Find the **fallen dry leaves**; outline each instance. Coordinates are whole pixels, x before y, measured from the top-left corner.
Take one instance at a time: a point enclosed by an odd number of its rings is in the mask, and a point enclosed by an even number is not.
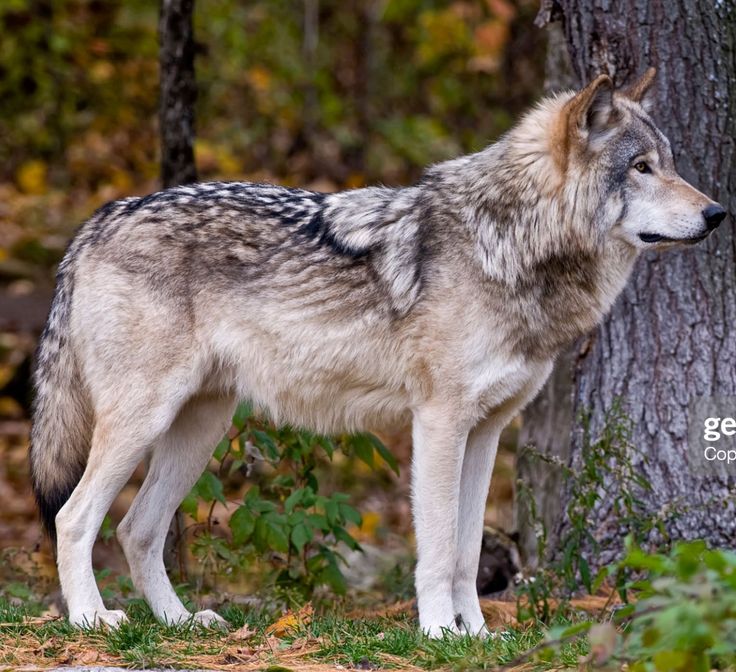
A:
[[[480,598],[480,605],[489,629],[514,626],[519,624],[516,618],[517,610],[517,601]],[[407,600],[374,610],[362,611],[357,610],[347,614],[347,618],[396,618],[402,616],[416,616],[416,600]],[[593,615],[597,615],[620,603],[618,596],[606,594],[573,599],[568,602],[572,609]],[[557,600],[550,600],[550,608],[555,609],[558,605]]]
[[[291,642],[280,638],[293,633],[296,628],[309,624],[314,613],[310,604],[296,612],[288,612],[270,626],[265,637],[258,637],[258,633],[246,625],[219,639],[203,640],[210,651],[193,653],[191,643],[187,638],[162,640],[155,661],[157,667],[180,667],[239,672],[248,672],[276,666],[308,672],[334,672],[336,665],[312,661],[311,657],[318,651],[323,643],[321,639],[309,637],[298,637]],[[11,669],[29,672],[67,665],[121,667],[131,665],[119,655],[107,653],[104,640],[100,634],[79,632],[71,637],[52,637],[40,642],[35,628],[59,617],[28,618],[22,623],[0,624],[0,670]]]
[[[276,621],[266,628],[265,633],[267,637],[270,636],[280,637],[288,634],[310,623],[312,619],[314,611],[312,604],[308,603],[296,612],[288,611]]]
[[[311,622],[314,613],[311,603],[297,611],[287,611],[266,629],[262,636],[255,630],[246,625],[220,638],[204,640],[208,652],[192,652],[191,640],[162,639],[156,658],[156,667],[183,667],[229,672],[252,672],[275,666],[303,672],[334,672],[345,668],[334,663],[315,661],[314,656],[325,643],[321,638],[301,636],[289,641],[283,638],[291,636]],[[106,652],[104,638],[99,635],[79,633],[71,637],[52,637],[40,642],[34,628],[59,618],[59,616],[28,618],[23,624],[0,623],[0,669],[42,670],[63,665],[104,666],[127,666],[131,664],[119,655]],[[516,626],[516,602],[482,599],[481,606],[490,628]],[[416,608],[414,601],[405,601],[377,611],[362,611],[348,614],[348,618],[389,618],[413,614]],[[571,607],[596,615],[609,608],[616,600],[604,595],[572,600]],[[377,654],[383,666],[409,672],[419,672],[419,668],[400,657],[387,654]],[[509,669],[510,672],[526,672],[534,668],[526,662]]]
[[[257,631],[252,629],[246,624],[245,625],[231,633],[228,637],[229,640],[234,641],[242,641],[247,640],[251,638],[258,633]]]

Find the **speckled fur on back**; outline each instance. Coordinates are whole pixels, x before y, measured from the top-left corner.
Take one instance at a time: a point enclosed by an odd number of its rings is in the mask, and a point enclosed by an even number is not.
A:
[[[104,609],[88,558],[97,529],[110,503],[142,458],[151,457],[150,475],[118,531],[135,582],[159,618],[174,622],[190,617],[167,581],[160,556],[169,519],[204,468],[239,399],[249,399],[276,420],[326,433],[377,429],[412,419],[414,435],[413,493],[418,549],[417,587],[421,626],[433,636],[455,627],[457,613],[466,631],[476,634],[483,628],[475,590],[484,503],[500,430],[541,388],[561,347],[596,324],[623,286],[639,250],[653,237],[665,244],[694,241],[702,234],[701,209],[710,201],[675,174],[669,145],[642,107],[652,78],[626,93],[613,93],[608,78],[599,78],[583,91],[545,100],[498,142],[481,152],[429,167],[419,184],[406,188],[376,187],[330,194],[246,182],[197,184],[106,204],[80,229],[60,265],[55,300],[39,349],[31,459],[34,489],[48,530],[59,529],[59,571],[72,622],[117,624],[124,615]],[[648,181],[633,173],[637,156],[657,167]],[[218,620],[210,611],[194,615],[201,623]]]

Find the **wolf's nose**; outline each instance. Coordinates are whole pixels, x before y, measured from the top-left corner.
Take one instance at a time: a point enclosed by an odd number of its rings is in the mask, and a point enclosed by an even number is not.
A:
[[[726,216],[726,212],[719,204],[712,204],[703,209],[703,215],[709,230],[713,230],[717,228]]]

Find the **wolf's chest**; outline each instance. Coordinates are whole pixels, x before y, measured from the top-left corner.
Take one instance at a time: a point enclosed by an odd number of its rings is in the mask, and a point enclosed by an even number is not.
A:
[[[512,416],[522,408],[541,387],[549,375],[552,365],[552,359],[531,359],[523,355],[514,354],[501,350],[494,352],[488,352],[485,357],[466,369],[468,398],[468,402],[473,405],[478,419],[485,417],[492,413],[500,413]]]

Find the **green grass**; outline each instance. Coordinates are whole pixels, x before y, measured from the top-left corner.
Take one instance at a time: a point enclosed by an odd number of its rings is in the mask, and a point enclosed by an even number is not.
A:
[[[275,619],[264,613],[227,606],[219,610],[232,624],[231,632],[208,630],[197,625],[167,626],[157,623],[146,605],[139,600],[130,600],[125,607],[131,621],[116,630],[99,629],[83,632],[74,629],[63,619],[42,622],[38,617],[39,608],[13,606],[0,599],[0,665],[27,665],[48,666],[66,663],[109,664],[130,667],[205,667],[239,663],[258,669],[274,668],[301,669],[306,665],[316,670],[341,665],[346,668],[370,669],[485,670],[497,669],[514,660],[542,641],[545,632],[538,626],[507,629],[484,641],[467,637],[450,637],[440,640],[431,640],[421,635],[412,616],[352,618],[326,613],[278,638],[265,636],[266,627]],[[559,670],[560,662],[574,668],[580,655],[585,653],[582,642],[565,646],[554,667]],[[246,624],[255,633],[245,640],[233,640],[232,632]],[[550,664],[540,662],[536,670],[550,669]]]
[[[337,617],[322,617],[308,627],[314,637],[322,638],[323,643],[315,657],[324,661],[349,667],[364,668],[368,665],[378,667],[391,667],[391,659],[399,659],[414,666],[425,669],[474,670],[496,669],[517,659],[544,640],[545,631],[539,624],[496,631],[493,638],[482,640],[477,638],[449,636],[438,640],[430,639],[420,634],[414,617],[405,616],[394,618],[348,619]],[[561,656],[556,665],[559,670],[559,663],[576,667],[579,656],[587,653],[585,642],[576,642],[562,647]],[[538,670],[549,669],[549,665],[541,663]]]

